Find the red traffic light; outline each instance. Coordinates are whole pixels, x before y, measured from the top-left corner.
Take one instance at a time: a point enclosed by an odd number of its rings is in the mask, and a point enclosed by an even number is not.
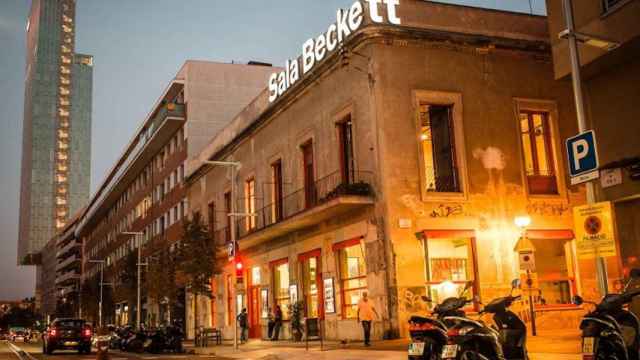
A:
[[[243,264],[241,262],[237,262],[236,265],[236,269],[238,270],[242,270],[243,268]]]

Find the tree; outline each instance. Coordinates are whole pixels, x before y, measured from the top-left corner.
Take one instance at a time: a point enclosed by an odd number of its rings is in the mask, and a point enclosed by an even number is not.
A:
[[[84,281],[81,286],[81,300],[83,312],[87,318],[97,321],[98,317],[99,283],[99,277],[95,276]]]
[[[195,296],[194,321],[194,329],[198,329],[198,295],[202,295],[212,298],[211,283],[211,279],[213,275],[219,272],[216,263],[216,250],[214,241],[208,229],[203,223],[200,213],[195,213],[192,220],[185,220],[183,227],[183,234],[178,253],[179,258],[179,270],[189,291]]]
[[[157,304],[165,304],[169,310],[177,301],[176,272],[176,263],[175,258],[171,252],[166,249],[160,249],[153,258],[149,261],[148,270],[145,283],[146,284],[147,296]]]
[[[118,300],[126,300],[129,305],[128,307],[129,311],[128,318],[133,320],[134,308],[132,305],[137,303],[137,253],[131,250],[117,265],[118,265],[115,271],[115,275],[118,280],[117,284],[114,288],[114,297],[118,298]]]

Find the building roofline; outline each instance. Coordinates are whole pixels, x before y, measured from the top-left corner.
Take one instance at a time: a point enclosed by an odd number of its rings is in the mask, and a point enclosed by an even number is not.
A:
[[[449,3],[436,0],[422,0],[422,1],[439,5],[454,7],[461,8],[467,8],[477,10],[514,15],[532,17],[547,18],[547,15],[535,14],[525,12],[509,10],[476,6],[472,5],[462,4]]]

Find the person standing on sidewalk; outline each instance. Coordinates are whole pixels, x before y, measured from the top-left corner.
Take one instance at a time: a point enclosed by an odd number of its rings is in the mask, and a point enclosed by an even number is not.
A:
[[[280,329],[282,325],[283,318],[283,314],[280,305],[276,305],[274,317],[274,325],[272,341],[278,341],[279,337]]]
[[[240,339],[242,343],[246,342],[247,341],[248,331],[248,316],[246,308],[244,308],[238,316],[237,318],[238,324],[240,328],[241,333],[240,334]]]
[[[362,297],[358,303],[357,308],[357,316],[358,322],[361,322],[363,327],[364,333],[364,346],[371,346],[370,342],[371,324],[375,317],[379,317],[372,302],[368,298],[368,293],[363,291]]]
[[[268,339],[272,339],[273,335],[273,332],[275,324],[275,317],[273,313],[272,308],[269,308],[268,311]]]

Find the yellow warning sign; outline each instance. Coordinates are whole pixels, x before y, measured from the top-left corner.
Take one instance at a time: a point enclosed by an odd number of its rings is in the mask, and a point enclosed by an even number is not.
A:
[[[613,221],[612,206],[611,202],[602,202],[600,203],[574,207],[574,223],[576,239],[577,254],[579,258],[585,259],[599,257],[608,257],[616,255],[616,246]]]

